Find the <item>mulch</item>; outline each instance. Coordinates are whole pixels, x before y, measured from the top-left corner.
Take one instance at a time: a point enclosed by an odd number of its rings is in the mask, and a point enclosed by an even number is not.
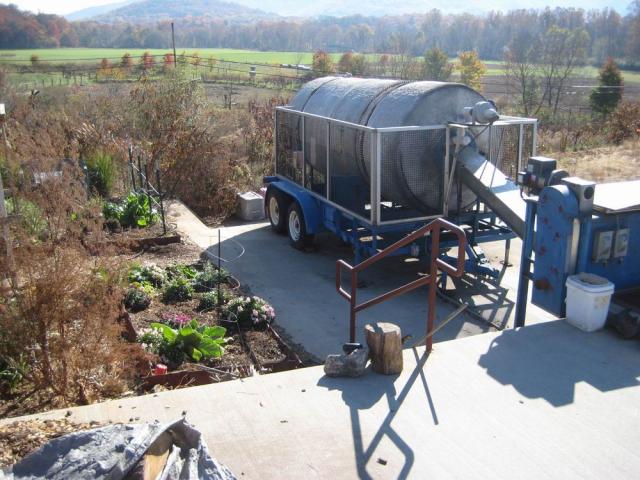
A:
[[[36,420],[19,421],[0,426],[0,468],[12,465],[31,453],[35,451],[52,439],[62,436],[66,434],[99,427],[100,423],[96,421],[89,423],[75,423],[65,418],[57,420]]]

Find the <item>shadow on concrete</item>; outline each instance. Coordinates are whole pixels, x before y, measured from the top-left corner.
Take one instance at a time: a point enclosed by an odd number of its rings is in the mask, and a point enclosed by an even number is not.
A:
[[[581,332],[563,321],[553,321],[533,325],[517,330],[507,330],[493,340],[488,351],[479,358],[478,364],[486,370],[488,374],[503,385],[511,385],[524,396],[532,399],[543,398],[552,405],[558,407],[573,403],[576,383],[585,382],[602,392],[640,385],[640,364],[638,357],[637,344],[622,341],[609,331],[590,333]]]
[[[478,279],[469,275],[465,275],[460,278],[452,278],[448,281],[453,284],[454,288],[446,290],[446,295],[458,302],[464,303],[468,304],[475,313],[499,329],[505,329],[515,307],[515,303],[507,297],[509,289],[486,279]]]
[[[397,447],[404,457],[405,461],[397,477],[401,479],[408,478],[415,460],[415,454],[411,448],[393,428],[391,424],[418,378],[420,378],[434,424],[438,425],[438,419],[423,368],[429,356],[425,353],[419,355],[417,349],[412,349],[416,359],[416,366],[401,389],[400,393],[396,394],[397,375],[391,376],[380,375],[372,372],[370,366],[363,377],[357,378],[335,378],[323,376],[317,384],[330,390],[341,390],[343,400],[350,410],[351,424],[358,475],[360,479],[370,479],[374,478],[367,472],[367,466],[374,458],[375,453],[382,440],[386,437]],[[365,448],[359,413],[374,406],[382,397],[386,397],[389,411],[371,440]]]

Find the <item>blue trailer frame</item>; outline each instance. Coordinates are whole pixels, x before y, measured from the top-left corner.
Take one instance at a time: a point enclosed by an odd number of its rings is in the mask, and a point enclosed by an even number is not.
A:
[[[446,158],[450,158],[449,147],[449,125],[415,127],[373,128],[289,109],[280,106],[276,111],[276,139],[275,143],[276,175],[265,177],[264,181],[267,186],[267,203],[276,190],[285,203],[280,210],[286,213],[293,202],[299,206],[303,217],[305,234],[312,235],[325,231],[331,232],[343,241],[352,245],[356,264],[366,257],[371,256],[435,218],[444,217],[463,227],[467,236],[465,271],[498,279],[500,271],[491,266],[479,247],[480,243],[500,241],[505,241],[505,263],[508,262],[510,239],[517,237],[509,228],[502,224],[494,213],[484,207],[477,201],[473,209],[457,215],[448,215],[448,194],[443,195],[443,206],[435,215],[383,221],[385,212],[393,210],[393,206],[389,206],[382,200],[380,192],[380,145],[382,135],[410,131],[439,131],[446,136]],[[334,128],[349,128],[370,135],[371,157],[370,202],[367,206],[369,219],[330,200],[330,151],[326,148],[327,164],[325,184],[326,194],[322,195],[302,185],[307,182],[307,162],[305,152],[305,120],[310,119],[327,123],[327,145]],[[291,150],[298,149],[301,157],[300,165],[296,165],[295,154],[289,151],[286,171],[279,171],[279,159],[280,151],[278,126],[282,116],[293,117],[298,123],[296,133],[302,138],[292,142]],[[421,257],[429,254],[430,249],[428,236],[422,244],[416,243],[397,250],[396,255]],[[446,161],[442,180],[445,192],[449,192],[453,181],[454,162],[451,167]],[[439,242],[444,251],[457,245],[456,239],[444,236]],[[442,258],[450,264],[455,265],[455,259],[443,253]],[[298,169],[292,175],[290,168]],[[521,161],[518,157],[518,167]]]

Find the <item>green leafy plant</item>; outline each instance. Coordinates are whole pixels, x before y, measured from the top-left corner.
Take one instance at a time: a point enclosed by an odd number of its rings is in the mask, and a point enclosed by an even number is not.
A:
[[[32,202],[24,199],[19,201],[18,208],[19,206],[20,222],[23,227],[29,234],[42,239],[47,235],[48,224],[39,206]],[[16,212],[13,199],[5,199],[5,209],[10,216]]]
[[[231,277],[230,273],[222,267],[220,270],[209,262],[206,262],[202,271],[197,274],[195,281],[195,289],[199,292],[204,292],[216,287],[220,283],[227,283]]]
[[[225,314],[228,319],[237,321],[239,325],[246,328],[255,327],[260,327],[265,326],[275,319],[275,309],[264,300],[259,297],[236,297],[229,301],[225,309]]]
[[[152,323],[151,327],[159,331],[162,335],[162,342],[158,350],[160,355],[164,355],[172,361],[176,363],[181,363],[175,361],[185,356],[196,362],[210,358],[217,358],[221,357],[224,351],[226,328],[218,326],[213,327],[199,325],[197,321],[194,319],[185,326],[177,329],[161,323]]]
[[[20,384],[28,372],[28,363],[22,355],[16,360],[11,359],[5,360],[0,360],[0,389],[6,389],[9,393],[13,393]]]
[[[117,166],[111,155],[103,152],[95,152],[86,160],[87,173],[89,188],[105,198],[110,196],[117,176]]]
[[[130,193],[122,203],[106,202],[103,208],[103,214],[106,220],[117,220],[123,228],[145,228],[152,225],[158,221],[158,216],[150,203],[149,197],[144,193]]]
[[[183,277],[177,277],[172,280],[165,288],[163,295],[163,301],[166,303],[175,303],[189,300],[193,298],[194,290],[192,283],[187,279]]]
[[[147,292],[140,288],[131,287],[126,290],[124,300],[124,304],[128,311],[135,313],[144,310],[149,307],[151,301],[151,297]]]
[[[174,264],[166,267],[167,277],[170,279],[183,278],[192,281],[196,279],[198,275],[198,271],[193,267],[188,265],[182,264]]]
[[[201,296],[198,308],[199,311],[207,311],[212,310],[218,306],[219,304],[223,304],[227,299],[226,291],[220,288],[220,296],[217,290],[213,290],[205,293]]]
[[[166,276],[164,271],[155,265],[143,266],[136,264],[131,267],[128,273],[128,281],[132,284],[146,285],[147,284],[157,288],[161,288],[166,280]]]
[[[163,341],[163,337],[159,329],[149,328],[141,330],[138,336],[137,341],[146,351],[154,354],[159,355],[161,350]]]

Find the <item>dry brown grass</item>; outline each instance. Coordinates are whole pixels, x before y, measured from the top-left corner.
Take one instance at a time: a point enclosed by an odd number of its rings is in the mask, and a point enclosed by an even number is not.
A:
[[[610,182],[640,179],[640,138],[627,140],[620,145],[612,145],[574,152],[550,152],[546,155],[558,159],[559,167],[565,169],[572,175],[599,182]]]

